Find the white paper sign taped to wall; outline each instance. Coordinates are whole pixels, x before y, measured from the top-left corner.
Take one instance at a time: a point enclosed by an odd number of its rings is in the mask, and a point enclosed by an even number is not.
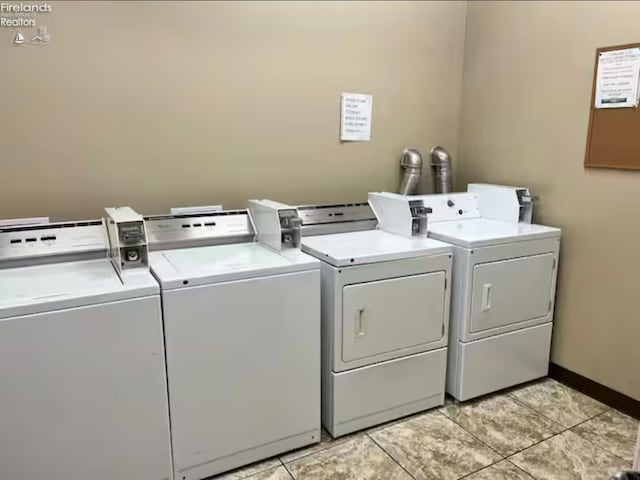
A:
[[[341,98],[341,141],[370,141],[371,137],[371,130],[372,110],[373,96],[369,94],[346,93],[342,93]]]
[[[606,51],[599,54],[597,70],[595,104],[595,108],[614,108],[637,107],[640,93],[639,83],[640,79],[640,48],[630,48],[626,49]]]

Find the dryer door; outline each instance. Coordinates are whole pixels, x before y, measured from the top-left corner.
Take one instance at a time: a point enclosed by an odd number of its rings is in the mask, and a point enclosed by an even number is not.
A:
[[[405,354],[402,350],[438,341],[444,336],[445,296],[445,271],[363,283],[343,287],[342,361],[347,362],[367,358],[374,362],[376,356],[396,352],[391,358]]]
[[[472,289],[470,324],[470,332],[475,333],[542,317],[549,315],[552,303],[552,295],[554,272],[554,253],[543,254],[480,264],[474,266]]]

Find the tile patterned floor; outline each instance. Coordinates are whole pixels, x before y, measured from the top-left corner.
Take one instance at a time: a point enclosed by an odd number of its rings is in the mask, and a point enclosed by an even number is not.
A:
[[[216,480],[493,480],[607,480],[614,471],[630,468],[638,429],[637,421],[551,379],[544,380],[461,404],[448,401],[444,407],[426,412],[334,440],[324,431],[321,443],[220,476]]]

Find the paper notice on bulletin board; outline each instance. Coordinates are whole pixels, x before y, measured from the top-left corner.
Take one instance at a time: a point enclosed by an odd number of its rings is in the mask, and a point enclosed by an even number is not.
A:
[[[371,130],[372,110],[373,96],[368,94],[344,93],[341,96],[341,141],[370,141],[371,137]]]
[[[595,108],[614,108],[637,107],[640,93],[639,85],[640,75],[640,48],[623,49],[600,52],[598,60],[596,84]]]

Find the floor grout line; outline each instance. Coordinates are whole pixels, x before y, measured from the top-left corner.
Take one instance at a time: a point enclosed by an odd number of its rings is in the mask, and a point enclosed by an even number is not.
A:
[[[553,438],[573,429],[578,426],[588,422],[608,412],[606,411],[593,417],[586,419],[571,427],[564,427],[563,425],[563,430],[549,437],[530,445],[511,454],[504,459],[511,463],[519,469],[526,473],[533,478],[537,478],[534,474],[521,467],[513,462],[512,458],[518,454],[524,451],[534,447]],[[597,447],[613,455],[618,458],[622,461],[626,462],[627,461],[604,448],[584,437],[575,432],[571,432],[577,435],[581,438],[588,441]]]
[[[539,441],[525,448],[521,449],[517,451],[504,459],[513,465],[520,470],[524,472],[531,477],[535,479],[539,479],[533,473],[518,465],[514,462],[512,460],[513,457],[518,454],[536,446],[540,444],[550,440],[555,437],[567,431],[568,429],[557,433],[549,437]]]
[[[502,454],[482,440],[473,433],[468,430],[463,426],[439,410],[438,413],[439,413],[459,427],[474,438],[499,456],[500,456],[500,460],[496,461],[491,464],[492,465],[503,459],[508,458]],[[482,467],[485,468],[487,467]]]
[[[574,434],[587,441],[599,448],[609,453],[624,462],[628,464],[628,460],[624,459],[617,454],[600,445],[588,438],[583,436],[577,432],[573,431],[572,429],[584,424],[601,416],[609,412],[603,412],[601,414],[579,423],[574,426],[569,428]]]
[[[292,480],[296,480],[295,477],[284,462],[281,461],[282,465],[285,469]]]
[[[464,478],[494,465],[508,458],[478,437],[473,433],[468,430],[463,426],[454,420],[450,418],[445,414],[442,411],[438,410],[438,414],[439,413],[459,427],[474,438],[483,445],[498,455],[499,459],[479,469],[464,475],[456,480],[460,480]]]
[[[546,415],[542,412],[532,407],[514,396],[509,394],[510,398],[520,405],[534,413],[541,416],[564,429],[567,428],[562,424]]]
[[[518,450],[511,454],[504,458],[509,459],[518,454],[528,449],[529,449],[549,440],[570,430],[575,427],[564,427],[563,425],[557,424],[563,427],[561,431],[554,433],[548,437],[534,443],[528,446]],[[594,417],[583,421],[575,425],[576,426],[580,425],[587,422],[591,420],[596,417]]]
[[[563,433],[567,431],[565,429],[564,431],[556,433],[548,437],[541,440],[537,441],[526,447],[520,449],[505,457],[507,460],[519,454],[540,444],[550,440],[555,437],[562,434]]]
[[[396,463],[401,469],[407,473],[411,479],[416,480],[417,480],[410,472],[383,447],[367,432],[365,435],[367,437],[377,446],[389,457],[390,457],[392,461]]]
[[[584,420],[581,420],[579,423],[569,427],[567,427],[547,415],[543,412],[529,405],[523,401],[514,396],[510,395],[516,402],[534,412],[540,415],[549,420],[555,424],[558,425],[564,429],[563,431],[574,427],[585,422],[593,419],[611,410],[611,407],[607,407],[604,411],[597,413]]]
[[[507,458],[507,459],[504,460],[514,467],[522,472],[526,475],[534,479],[538,479],[531,473],[530,473],[524,469],[514,463]]]
[[[589,419],[583,421],[577,424],[573,427],[566,428],[566,429],[545,439],[535,443],[512,454],[504,459],[516,467],[530,476],[536,478],[534,474],[519,466],[512,460],[514,456],[547,441],[568,431],[571,431],[571,429],[592,420],[598,416],[602,415],[607,412],[603,412],[602,414],[596,416]],[[582,439],[589,442],[598,448],[614,456],[627,464],[629,462],[612,452],[597,444],[589,439],[582,436],[577,433],[572,431],[576,435]]]
[[[601,413],[589,418],[582,421],[572,426],[567,428],[567,430],[570,429],[577,427],[584,424],[601,416],[607,413],[608,413],[608,409],[607,411]]]
[[[473,475],[489,468],[498,464],[502,462],[506,462],[511,465],[518,470],[522,472],[529,477],[536,479],[533,475],[516,465],[512,462],[507,459],[508,458],[504,458],[496,462],[491,464],[478,470],[477,470],[457,479],[458,480],[462,480]]]
[[[520,449],[504,458],[508,459],[526,450],[546,441],[549,440],[570,430],[576,426],[580,425],[589,421],[596,417],[584,420],[573,427],[566,427],[556,422],[553,422],[562,427],[562,430],[555,432],[550,436],[521,449]],[[544,417],[547,418],[549,417]]]

